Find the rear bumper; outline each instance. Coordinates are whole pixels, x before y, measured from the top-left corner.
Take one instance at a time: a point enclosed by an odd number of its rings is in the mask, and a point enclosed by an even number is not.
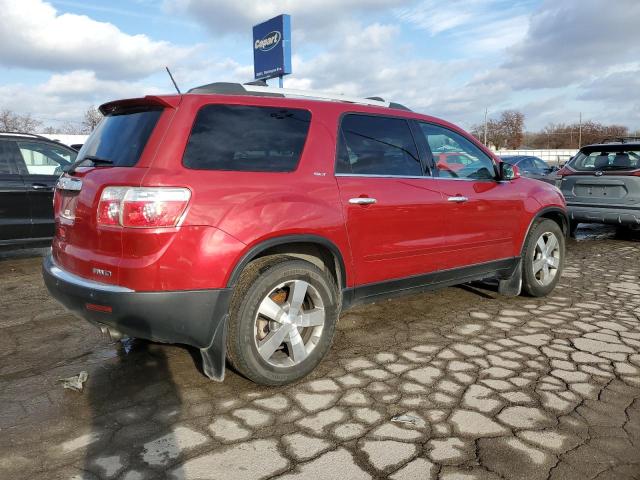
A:
[[[568,202],[567,207],[570,219],[575,222],[592,223],[598,223],[629,226],[640,225],[640,209],[636,208],[627,208],[619,206],[604,207],[590,206],[586,206],[578,204],[572,204]]]
[[[223,332],[231,296],[231,289],[217,289],[182,291],[137,292],[123,287],[104,284],[84,279],[65,271],[56,265],[51,256],[47,256],[43,263],[43,275],[45,283],[51,295],[76,315],[99,326],[106,326],[130,336],[168,343],[183,343],[203,349],[211,346],[216,332]]]

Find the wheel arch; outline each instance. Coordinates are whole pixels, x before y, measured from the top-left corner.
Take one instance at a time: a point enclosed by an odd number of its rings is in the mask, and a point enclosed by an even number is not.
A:
[[[271,238],[265,240],[250,248],[235,265],[227,282],[227,287],[234,287],[244,269],[251,261],[265,256],[285,254],[306,260],[322,269],[326,269],[334,278],[340,290],[346,288],[346,272],[344,260],[340,250],[332,241],[317,235],[304,234],[300,235],[289,235]]]
[[[536,221],[542,218],[549,219],[557,223],[560,227],[565,237],[567,237],[569,233],[569,220],[568,213],[560,207],[546,207],[536,212],[530,222],[525,233],[520,250],[521,254],[523,252],[527,238],[531,229]]]

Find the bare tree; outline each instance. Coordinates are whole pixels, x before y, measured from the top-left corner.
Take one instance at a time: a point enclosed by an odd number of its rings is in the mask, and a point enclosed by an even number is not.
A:
[[[592,121],[587,121],[581,125],[581,133],[579,135],[580,125],[576,123],[570,124],[550,124],[546,126],[539,132],[527,133],[526,138],[527,145],[532,148],[568,149],[573,148],[578,148],[580,140],[585,145],[598,142],[608,137],[620,137],[628,135],[628,128],[620,125],[605,125]]]
[[[82,123],[83,127],[83,133],[91,133],[104,116],[102,114],[95,106],[91,105],[84,115],[84,118]]]
[[[498,119],[493,118],[488,120],[486,125],[487,133],[487,145],[493,145],[496,149],[506,148],[515,149],[519,148],[522,144],[524,136],[524,114],[518,111],[512,110],[502,111]],[[485,124],[473,126],[471,130],[472,134],[481,141],[484,139]]]
[[[31,133],[35,132],[40,127],[42,123],[34,118],[29,114],[21,115],[7,109],[2,109],[0,112],[0,131],[8,132]]]

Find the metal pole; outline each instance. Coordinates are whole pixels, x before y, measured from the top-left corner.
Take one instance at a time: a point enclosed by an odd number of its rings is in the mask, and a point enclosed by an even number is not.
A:
[[[487,113],[488,109],[486,108],[485,107],[484,124],[484,145],[487,146]]]
[[[582,120],[581,113],[580,111],[579,118],[579,149],[581,148],[582,132]]]
[[[283,88],[283,76],[279,76],[279,88]]]

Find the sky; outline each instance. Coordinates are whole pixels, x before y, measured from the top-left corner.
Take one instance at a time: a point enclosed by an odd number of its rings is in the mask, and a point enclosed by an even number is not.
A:
[[[169,66],[181,90],[216,81],[246,82],[253,79],[252,26],[283,12],[292,15],[293,74],[285,77],[285,87],[320,90],[354,96],[377,96],[406,105],[416,111],[442,117],[467,129],[482,122],[486,108],[491,118],[507,108],[523,111],[527,130],[538,130],[550,123],[574,123],[579,119],[626,125],[633,131],[640,129],[640,69],[639,0],[271,0],[108,0],[0,0],[0,108],[31,115],[48,126],[80,122],[87,107],[115,99],[174,92],[163,66]]]

